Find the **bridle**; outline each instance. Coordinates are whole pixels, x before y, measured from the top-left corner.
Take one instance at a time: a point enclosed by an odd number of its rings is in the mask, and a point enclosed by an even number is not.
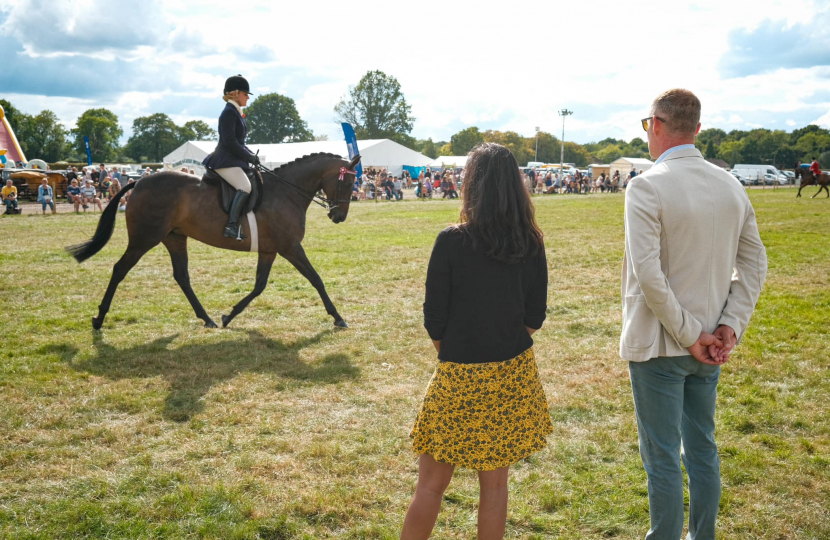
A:
[[[330,212],[339,207],[339,203],[349,203],[351,199],[340,199],[340,189],[345,180],[345,176],[348,174],[356,176],[357,172],[341,166],[340,173],[337,182],[334,199],[329,199],[323,196],[318,193],[312,196],[309,195],[297,185],[286,180],[276,173],[275,170],[269,169],[261,165],[256,165],[257,169],[264,173],[268,173],[279,181],[293,189],[312,202],[321,206]]]

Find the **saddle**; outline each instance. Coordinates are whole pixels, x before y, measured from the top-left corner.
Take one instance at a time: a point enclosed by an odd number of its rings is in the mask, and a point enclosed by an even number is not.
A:
[[[207,168],[203,176],[201,181],[207,185],[218,187],[219,195],[218,201],[222,209],[225,213],[229,213],[231,204],[237,190],[229,184],[217,173],[212,169]],[[245,170],[251,184],[251,192],[240,215],[242,216],[246,215],[250,212],[256,212],[259,208],[262,200],[263,188],[263,181],[260,173],[256,170]]]

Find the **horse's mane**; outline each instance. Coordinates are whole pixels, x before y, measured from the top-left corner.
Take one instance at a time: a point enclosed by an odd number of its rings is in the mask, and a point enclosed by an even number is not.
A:
[[[289,168],[323,158],[330,158],[342,160],[342,156],[330,153],[322,152],[312,153],[283,164],[273,170],[278,171]]]

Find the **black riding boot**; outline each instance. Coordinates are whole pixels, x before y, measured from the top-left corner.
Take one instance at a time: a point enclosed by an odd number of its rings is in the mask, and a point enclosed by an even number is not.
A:
[[[246,192],[241,190],[237,190],[231,205],[229,213],[229,220],[224,230],[223,237],[228,237],[235,238],[240,241],[248,237],[241,232],[241,228],[238,222],[242,209],[249,194]]]

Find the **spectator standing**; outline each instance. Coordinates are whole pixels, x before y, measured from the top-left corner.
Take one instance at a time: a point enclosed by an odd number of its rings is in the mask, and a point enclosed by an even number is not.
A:
[[[111,176],[111,181],[114,182],[118,181],[119,185],[122,180],[122,174],[117,167],[113,167],[112,173]]]
[[[432,533],[444,494],[457,466],[478,471],[480,494],[478,513],[478,539],[502,539],[506,525],[509,466],[543,449],[553,427],[535,359],[531,335],[539,329],[545,320],[548,278],[542,233],[533,217],[533,205],[520,176],[516,160],[506,147],[491,143],[479,144],[468,159],[460,224],[443,230],[436,239],[427,270],[423,323],[438,354],[438,363],[411,432],[414,450],[419,454],[418,484],[403,525],[401,540],[425,539]]]
[[[78,176],[76,171],[74,167],[68,167],[66,176],[67,180],[70,184],[73,179],[77,180]]]
[[[16,187],[11,179],[8,179],[5,186],[0,191],[4,205],[6,206],[6,213],[8,214],[19,213],[18,198],[18,192]]]
[[[681,458],[689,478],[689,539],[714,540],[721,495],[720,465],[715,437],[717,389],[721,368],[746,329],[761,292],[767,270],[767,258],[750,201],[742,186],[727,172],[706,162],[693,142],[700,129],[700,100],[688,90],[677,89],[664,92],[652,102],[650,117],[641,121],[648,134],[649,151],[655,166],[632,179],[625,196],[625,253],[622,271],[623,322],[619,349],[621,358],[628,361],[641,458],[646,472],[650,520],[647,539],[679,539],[683,533],[685,501]]]
[[[81,190],[78,184],[78,180],[74,177],[70,182],[69,188],[68,186],[67,191],[67,198],[69,202],[73,203],[75,212],[77,213],[80,211],[81,199]]]
[[[53,214],[56,212],[53,196],[53,188],[48,183],[48,181],[45,177],[38,189],[38,194],[37,201],[42,204],[42,213],[45,215],[46,206],[50,206]]]

